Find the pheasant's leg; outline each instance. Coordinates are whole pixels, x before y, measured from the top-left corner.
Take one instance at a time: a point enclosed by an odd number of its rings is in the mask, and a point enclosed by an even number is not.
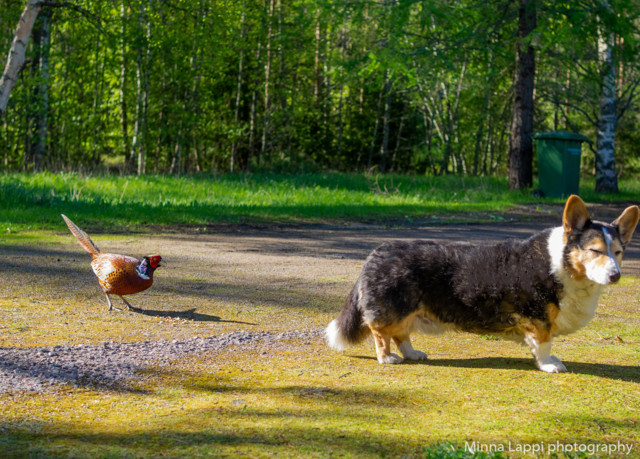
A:
[[[108,310],[110,311],[116,309],[114,310],[120,311],[120,309],[116,308],[112,305],[112,303],[108,294],[105,294],[105,296],[106,296],[109,308]]]
[[[138,308],[134,307],[122,296],[120,296],[123,301],[127,306],[130,310],[134,310],[135,311],[139,310]]]

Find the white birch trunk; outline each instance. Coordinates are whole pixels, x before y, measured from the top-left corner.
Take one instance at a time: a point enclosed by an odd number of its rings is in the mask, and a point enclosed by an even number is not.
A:
[[[27,4],[20,18],[10,50],[6,66],[0,80],[0,118],[6,109],[11,91],[15,85],[16,81],[25,61],[26,46],[36,19],[42,8],[42,0],[28,0]]]
[[[617,124],[616,70],[613,52],[615,38],[613,33],[605,30],[600,33],[598,42],[602,72],[602,90],[599,101],[599,110],[596,145],[596,182],[595,191],[601,193],[618,193],[618,187],[615,163],[615,136]]]

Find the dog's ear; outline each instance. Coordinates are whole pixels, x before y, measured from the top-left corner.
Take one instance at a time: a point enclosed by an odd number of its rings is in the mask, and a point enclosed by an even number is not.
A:
[[[582,230],[590,219],[588,212],[584,203],[580,197],[576,195],[571,195],[566,203],[563,215],[563,224],[564,230],[568,233],[575,230]]]
[[[630,241],[640,218],[640,211],[638,206],[630,206],[624,210],[622,214],[611,224],[617,227],[622,241],[626,245]]]

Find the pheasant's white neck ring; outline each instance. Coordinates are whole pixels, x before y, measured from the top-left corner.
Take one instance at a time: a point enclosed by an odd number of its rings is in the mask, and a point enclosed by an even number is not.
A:
[[[141,264],[137,266],[136,270],[138,274],[141,278],[147,280],[151,278],[146,274],[144,270],[143,263],[141,263]]]

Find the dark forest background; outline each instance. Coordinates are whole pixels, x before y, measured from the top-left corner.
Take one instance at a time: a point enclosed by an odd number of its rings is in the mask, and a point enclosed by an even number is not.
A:
[[[185,173],[268,169],[288,172],[321,170],[394,172],[424,174],[506,175],[513,114],[517,43],[535,49],[534,131],[566,130],[585,134],[592,141],[583,147],[583,169],[593,174],[603,111],[603,96],[615,102],[615,158],[617,175],[632,176],[640,172],[640,143],[638,39],[640,4],[632,0],[536,1],[536,28],[524,38],[517,33],[523,1],[495,0],[425,1],[291,0],[86,0],[45,4],[34,26],[25,64],[0,123],[0,171],[60,170],[111,171],[134,173]],[[0,12],[0,51],[7,54],[25,1],[3,0]],[[615,82],[614,95],[603,93],[603,86],[611,76]]]

